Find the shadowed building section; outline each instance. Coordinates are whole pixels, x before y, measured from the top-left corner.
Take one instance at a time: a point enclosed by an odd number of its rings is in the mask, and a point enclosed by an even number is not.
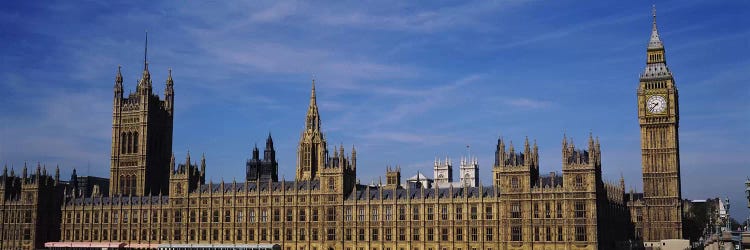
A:
[[[253,149],[252,154],[252,158],[247,160],[246,165],[246,181],[274,182],[278,181],[278,164],[275,155],[275,150],[273,145],[273,141],[270,132],[266,141],[266,146],[264,152],[263,159],[260,159],[259,150],[256,145]]]

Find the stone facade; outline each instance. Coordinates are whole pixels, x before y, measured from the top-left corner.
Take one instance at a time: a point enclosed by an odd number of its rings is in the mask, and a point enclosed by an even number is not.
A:
[[[400,168],[388,169],[386,185],[359,185],[356,181],[356,150],[347,155],[342,145],[329,154],[322,131],[313,87],[305,128],[300,139],[296,180],[264,181],[258,179],[236,183],[205,183],[206,159],[202,159],[200,164],[192,163],[188,155],[182,164],[169,163],[170,176],[162,181],[169,183],[169,195],[67,197],[62,208],[61,240],[67,242],[120,242],[128,244],[152,246],[159,243],[209,243],[228,244],[251,243],[279,243],[285,249],[426,249],[525,249],[543,247],[553,249],[595,249],[614,245],[617,240],[624,240],[628,234],[623,230],[629,222],[627,215],[623,200],[625,194],[622,187],[602,182],[599,144],[590,136],[588,150],[578,150],[566,139],[564,143],[563,174],[558,176],[539,176],[537,148],[531,149],[527,141],[523,152],[516,153],[511,145],[506,152],[503,139],[499,139],[495,185],[472,187],[454,187],[410,188],[400,186]],[[608,227],[599,226],[606,220]]]
[[[0,178],[0,249],[35,249],[42,248],[45,242],[56,241],[60,238],[60,223],[61,215],[60,208],[65,187],[59,180],[59,169],[57,169],[54,177],[48,174],[46,169],[39,166],[32,175],[27,174],[27,167],[24,166],[22,174],[17,177],[13,169],[9,174],[6,166]]]
[[[159,96],[154,94],[152,90],[152,79],[148,68],[148,64],[144,62],[144,70],[135,92],[123,98],[123,79],[119,67],[115,80],[113,110],[112,137],[110,178],[111,182],[110,195],[135,196],[142,196],[164,194],[168,192],[168,183],[164,181],[169,178],[168,164],[172,150],[172,132],[173,128],[174,96],[173,82],[170,69],[166,84],[164,100],[160,100]]]

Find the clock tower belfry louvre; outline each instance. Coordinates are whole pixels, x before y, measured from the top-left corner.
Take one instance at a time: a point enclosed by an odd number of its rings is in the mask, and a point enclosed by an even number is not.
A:
[[[644,242],[653,242],[665,239],[682,239],[682,215],[678,129],[679,125],[678,93],[673,76],[666,63],[664,46],[659,36],[656,23],[656,12],[654,8],[652,32],[647,49],[647,66],[641,75],[637,92],[638,100],[638,114],[641,136],[643,184],[643,202],[638,215],[642,220],[640,225]]]

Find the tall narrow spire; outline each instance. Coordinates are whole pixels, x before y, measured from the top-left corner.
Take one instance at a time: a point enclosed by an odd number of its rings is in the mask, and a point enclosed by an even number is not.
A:
[[[168,77],[166,83],[169,86],[173,85],[172,72],[172,68],[170,68],[172,67],[168,68]]]
[[[652,7],[652,19],[653,17],[652,24],[652,31],[648,47],[648,49],[658,49],[663,48],[663,44],[659,36],[656,21],[656,8],[654,4]]]
[[[296,179],[300,181],[318,179],[317,172],[322,169],[326,168],[328,156],[328,152],[325,138],[321,130],[321,122],[316,101],[315,81],[312,79],[310,99],[310,103],[305,118],[305,128],[302,132],[297,153],[297,168]]]
[[[317,105],[316,100],[315,81],[313,78],[312,83],[310,102],[307,114],[306,121],[306,129],[315,131],[319,131],[320,127],[320,119]]]
[[[144,70],[141,78],[138,84],[138,89],[140,94],[144,95],[149,94],[151,94],[151,89],[152,81],[151,83],[150,73],[148,69],[147,52],[148,40],[147,31],[146,34],[145,38],[144,59]]]
[[[118,65],[118,67],[115,82],[115,88],[123,89],[122,88],[123,78],[121,72],[121,65]]]
[[[168,112],[172,113],[173,112],[174,104],[174,84],[172,76],[172,67],[168,68],[168,77],[166,81],[165,92],[165,105],[168,111]]]
[[[647,48],[646,67],[641,75],[641,79],[649,79],[667,77],[671,77],[671,73],[669,69],[666,65],[665,49],[662,41],[659,35],[656,22],[656,9],[654,4],[652,11],[652,30],[649,42]]]
[[[311,107],[312,105],[316,105],[316,96],[315,85],[315,81],[316,80],[312,79],[312,83],[310,103]]]
[[[122,97],[123,91],[123,79],[121,71],[121,67],[122,66],[118,65],[115,82],[114,87],[114,100],[115,104],[119,103]]]
[[[270,150],[273,149],[273,140],[270,132],[269,132],[266,142],[266,150]]]
[[[144,53],[144,71],[147,71],[148,69],[147,55],[148,39],[148,33],[146,30],[145,34],[145,38]]]

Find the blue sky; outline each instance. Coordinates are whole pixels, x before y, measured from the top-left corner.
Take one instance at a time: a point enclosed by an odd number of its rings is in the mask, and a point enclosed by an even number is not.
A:
[[[162,95],[168,67],[173,68],[176,107],[173,149],[180,160],[189,149],[194,156],[206,152],[209,178],[215,181],[244,178],[244,163],[254,143],[262,144],[269,131],[274,137],[282,177],[294,179],[295,152],[308,102],[311,78],[315,77],[323,128],[330,146],[344,144],[347,151],[355,144],[358,151],[358,176],[366,184],[384,174],[386,165],[400,165],[406,177],[420,171],[431,174],[433,158],[451,156],[456,166],[471,144],[471,153],[479,158],[483,182],[489,182],[496,140],[501,135],[521,146],[525,135],[539,143],[542,173],[561,170],[560,144],[564,132],[581,146],[590,132],[601,138],[605,179],[616,181],[622,173],[628,186],[641,190],[640,144],[636,107],[637,76],[645,66],[645,51],[651,28],[651,1],[518,1],[438,2],[425,6],[402,2],[227,2],[63,2],[5,1],[0,11],[0,90],[0,163],[20,169],[25,161],[60,166],[65,177],[76,167],[82,175],[109,176],[112,90],[117,65],[122,65],[126,91],[133,91],[143,66],[144,30],[149,32],[149,63],[156,91]],[[718,196],[733,199],[733,213],[747,217],[742,194],[750,162],[750,89],[747,82],[750,69],[750,4],[745,1],[657,1],[658,24],[680,95],[680,140],[683,198],[700,199]]]

